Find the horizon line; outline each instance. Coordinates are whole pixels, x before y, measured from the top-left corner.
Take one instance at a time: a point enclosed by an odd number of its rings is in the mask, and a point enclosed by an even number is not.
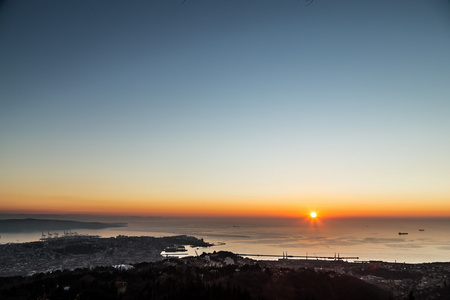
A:
[[[264,218],[271,219],[296,219],[309,218],[309,214],[295,215],[271,215],[237,214],[233,215],[229,214],[157,214],[142,214],[138,215],[134,214],[120,214],[108,213],[104,214],[93,212],[84,213],[82,212],[72,212],[74,213],[66,212],[10,212],[0,211],[0,216],[5,215],[18,216],[22,215],[27,216],[80,216],[103,217],[137,218],[245,218],[260,219]],[[319,219],[399,219],[427,219],[450,218],[450,215],[381,215],[320,215]]]

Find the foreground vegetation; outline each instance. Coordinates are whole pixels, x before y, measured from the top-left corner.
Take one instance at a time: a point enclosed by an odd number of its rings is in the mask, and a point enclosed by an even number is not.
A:
[[[316,272],[312,269],[264,268],[257,263],[238,266],[232,263],[212,266],[199,265],[204,258],[171,259],[158,262],[137,264],[132,268],[127,270],[110,267],[98,267],[94,269],[77,269],[73,271],[61,271],[45,274],[39,274],[28,277],[16,277],[0,278],[0,299],[194,299],[198,300],[207,299],[326,299],[390,299],[392,295],[382,289],[351,276],[339,275],[333,272]],[[232,253],[220,253],[217,258],[229,262],[234,259]]]

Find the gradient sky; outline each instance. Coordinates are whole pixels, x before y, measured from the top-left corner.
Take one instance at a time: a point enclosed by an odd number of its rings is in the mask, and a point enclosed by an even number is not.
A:
[[[398,0],[361,1],[357,0],[316,0],[308,6],[301,0],[186,0],[155,0],[117,1],[107,0],[8,0],[0,5],[0,212],[100,213],[150,215],[302,215],[315,208],[323,215],[344,216],[450,216],[450,1]]]

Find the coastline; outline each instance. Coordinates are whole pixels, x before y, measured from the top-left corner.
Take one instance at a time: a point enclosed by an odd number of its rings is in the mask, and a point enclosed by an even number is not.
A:
[[[133,236],[153,236],[158,237],[182,235],[194,236],[212,242],[216,251],[230,251],[236,253],[265,254],[274,255],[281,257],[283,253],[294,256],[321,257],[331,257],[338,255],[345,257],[357,257],[363,261],[375,260],[391,262],[426,263],[449,260],[448,253],[450,242],[448,238],[448,231],[450,227],[450,220],[440,219],[429,221],[419,219],[397,220],[377,219],[323,220],[318,224],[305,223],[301,219],[259,218],[255,219],[231,218],[216,218],[150,217],[146,218],[140,217],[125,217],[115,218],[110,216],[101,218],[94,216],[85,216],[74,220],[87,222],[98,221],[105,223],[127,223],[128,227],[113,227],[102,229],[72,229],[72,233],[77,232],[83,235],[97,235],[107,238],[120,235]],[[41,231],[5,234],[1,232],[0,244],[38,241],[43,238],[43,234],[48,235],[48,230]],[[53,237],[64,235],[64,230],[58,231],[49,230]],[[195,251],[188,246],[187,251],[189,255],[195,255]],[[398,236],[399,231],[410,233],[407,235]]]
[[[164,257],[161,253],[163,249],[176,245],[185,245],[193,249],[211,249],[212,244],[192,236],[152,237],[118,236],[114,238],[102,238],[94,236],[67,236],[36,242],[0,245],[0,252],[3,256],[0,260],[0,276],[5,283],[14,275],[16,285],[22,281],[16,276],[25,276],[24,282],[33,282],[48,277],[54,281],[62,274],[75,277],[98,276],[106,272],[112,276],[113,283],[118,282],[116,278],[127,278],[126,272],[137,274],[151,270],[160,270],[158,274],[170,274],[183,277],[187,269],[200,274],[223,274],[227,280],[238,277],[245,282],[259,276],[269,276],[268,280],[280,283],[280,278],[293,275],[302,276],[303,280],[319,279],[345,281],[344,286],[349,284],[358,286],[362,289],[365,283],[384,292],[393,295],[395,299],[401,299],[413,291],[417,295],[424,295],[425,299],[431,295],[439,295],[445,292],[450,284],[450,262],[410,264],[406,263],[392,263],[380,261],[360,261],[350,262],[339,259],[331,260],[309,259],[294,259],[286,255],[277,260],[257,260],[227,251],[216,251],[184,257]],[[119,281],[123,287],[128,285],[127,281]],[[246,273],[249,269],[253,272]]]

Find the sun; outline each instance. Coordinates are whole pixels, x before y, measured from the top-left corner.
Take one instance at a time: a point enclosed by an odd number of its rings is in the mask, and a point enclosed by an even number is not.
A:
[[[315,230],[322,226],[322,221],[323,215],[319,212],[315,210],[310,210],[304,219],[307,224],[308,224],[308,228],[312,230]]]
[[[321,220],[323,216],[318,212],[315,210],[310,210],[306,215],[304,218],[305,223],[307,224],[309,229],[314,230],[318,229],[321,225],[322,227],[322,220]]]

